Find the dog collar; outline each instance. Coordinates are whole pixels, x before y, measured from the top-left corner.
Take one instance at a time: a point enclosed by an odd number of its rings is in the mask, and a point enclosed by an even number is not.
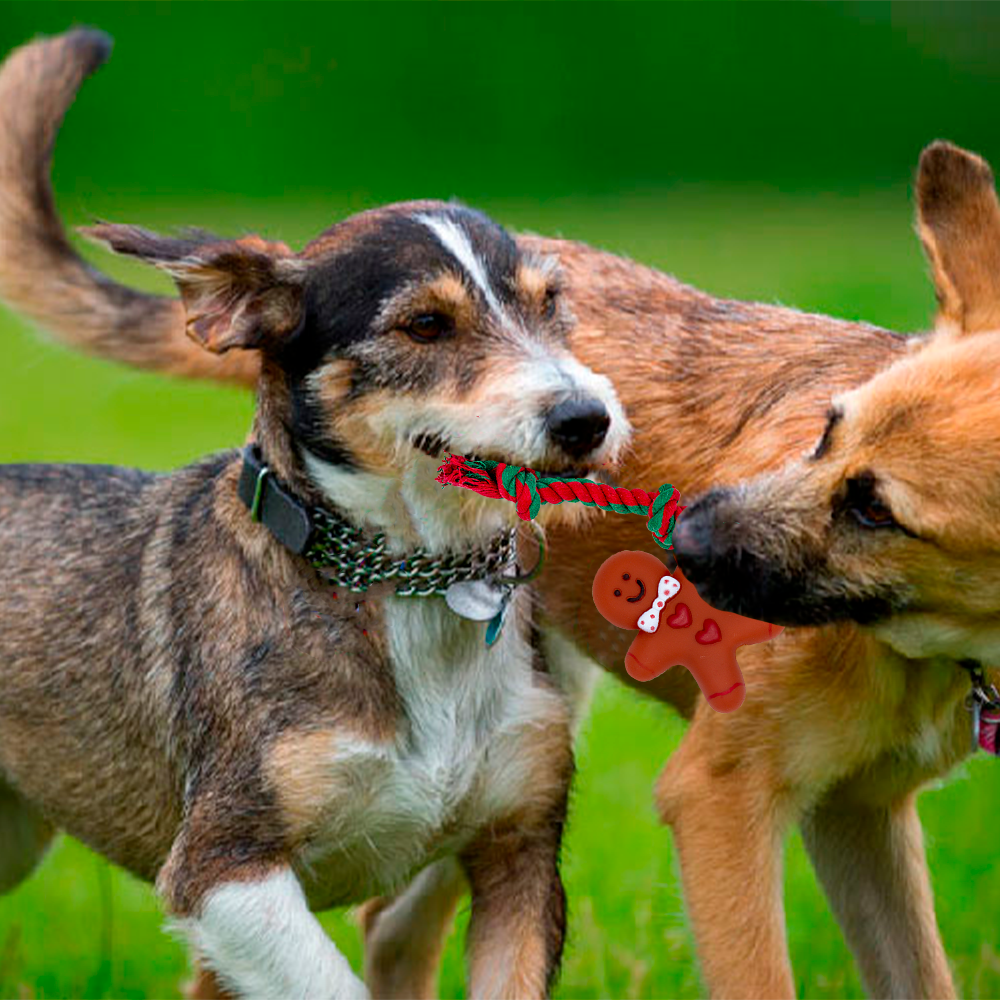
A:
[[[376,583],[397,580],[396,594],[400,596],[443,596],[453,584],[497,578],[516,561],[516,528],[506,529],[496,535],[486,547],[477,547],[463,553],[435,554],[419,547],[399,557],[385,553],[385,536],[381,533],[368,537],[358,528],[330,509],[306,505],[281,483],[265,462],[258,445],[252,444],[245,449],[237,493],[254,520],[264,525],[280,543],[296,555],[301,555],[330,582],[356,592],[363,592]]]

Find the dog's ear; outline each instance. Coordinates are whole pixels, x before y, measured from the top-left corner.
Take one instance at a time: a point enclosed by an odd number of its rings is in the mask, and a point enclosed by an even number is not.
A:
[[[276,345],[300,324],[306,266],[287,246],[252,236],[237,240],[224,240],[198,232],[184,238],[164,237],[135,226],[103,223],[80,229],[85,236],[104,243],[117,253],[138,257],[166,271],[174,278],[187,312],[187,334],[208,350],[219,354],[234,348],[251,349]]]
[[[991,168],[981,157],[939,140],[927,147],[920,157],[916,187],[918,231],[931,266],[939,307],[937,325],[954,332],[967,333],[1000,329],[1000,211]]]

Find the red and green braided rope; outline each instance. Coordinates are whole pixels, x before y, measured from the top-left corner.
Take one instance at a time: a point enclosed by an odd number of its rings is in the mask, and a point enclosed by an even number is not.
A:
[[[503,499],[515,503],[518,516],[525,521],[536,517],[543,503],[558,504],[565,502],[576,502],[606,510],[644,516],[656,543],[667,550],[672,547],[672,533],[678,514],[685,508],[679,505],[679,491],[669,484],[663,484],[655,494],[642,489],[618,488],[590,481],[540,477],[531,469],[486,460],[480,461],[452,455],[440,467],[436,481],[444,485],[454,485],[469,489],[489,498]]]

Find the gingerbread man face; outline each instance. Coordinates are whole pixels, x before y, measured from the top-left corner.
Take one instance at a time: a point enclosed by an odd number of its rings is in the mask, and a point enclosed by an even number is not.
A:
[[[596,608],[612,625],[639,632],[625,657],[625,667],[630,676],[641,681],[649,680],[678,663],[691,671],[712,708],[725,713],[740,707],[746,691],[734,650],[738,646],[766,641],[782,631],[780,627],[718,610],[704,602],[678,569],[671,574],[659,558],[643,551],[621,551],[604,562],[595,575],[592,593]]]
[[[641,551],[622,551],[612,556],[602,564],[595,575],[592,592],[595,605],[603,617],[618,627],[632,630],[639,629],[639,617],[650,610],[658,591],[658,583],[667,573],[665,565],[652,554]]]

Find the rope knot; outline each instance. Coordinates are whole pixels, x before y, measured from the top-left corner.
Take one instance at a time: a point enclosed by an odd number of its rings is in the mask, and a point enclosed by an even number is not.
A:
[[[683,508],[679,507],[680,492],[670,484],[662,484],[649,507],[647,525],[658,545],[669,550],[672,546],[672,534],[676,521],[677,516]]]
[[[503,498],[514,502],[518,516],[523,520],[533,520],[537,515],[543,502],[540,496],[538,478],[534,471],[526,467],[517,467],[499,462],[496,470],[499,489]]]

